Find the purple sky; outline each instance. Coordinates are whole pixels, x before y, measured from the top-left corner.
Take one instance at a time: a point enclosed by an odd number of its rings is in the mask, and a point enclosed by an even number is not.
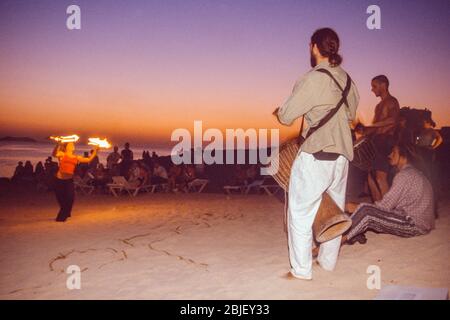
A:
[[[311,34],[318,28],[327,26],[335,29],[340,36],[344,66],[356,83],[361,94],[360,117],[365,123],[370,122],[377,100],[370,91],[370,80],[374,75],[385,74],[391,79],[391,93],[399,99],[401,106],[429,107],[439,127],[450,125],[450,116],[448,112],[450,69],[448,58],[450,46],[450,1],[266,1],[262,0],[206,1],[132,1],[86,1],[35,1],[1,0],[0,9],[0,134],[41,136],[58,132],[81,132],[104,134],[122,140],[132,136],[137,141],[156,141],[169,144],[171,131],[179,127],[192,128],[193,120],[203,120],[206,126],[221,128],[281,128],[282,137],[297,131],[299,127],[283,128],[270,114],[289,94],[296,79],[310,68],[308,46]],[[67,15],[65,11],[70,3],[81,6],[82,30],[68,31],[65,26]],[[381,7],[382,30],[366,29],[366,9],[372,3]]]

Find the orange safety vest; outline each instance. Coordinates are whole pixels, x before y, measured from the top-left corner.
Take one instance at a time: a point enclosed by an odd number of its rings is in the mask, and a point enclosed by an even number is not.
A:
[[[69,174],[73,174],[75,170],[76,164],[77,166],[78,161],[76,157],[70,157],[66,155],[65,155],[61,158],[60,163],[59,171],[62,173]]]

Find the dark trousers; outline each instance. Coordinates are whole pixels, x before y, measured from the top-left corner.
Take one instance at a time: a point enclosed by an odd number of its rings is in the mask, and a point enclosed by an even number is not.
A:
[[[69,179],[65,180],[56,178],[54,188],[56,197],[60,207],[60,209],[56,219],[58,221],[64,221],[71,216],[71,213],[74,200],[74,186],[73,179]]]
[[[132,161],[122,161],[120,164],[120,175],[125,177],[127,180],[129,177],[129,170],[132,164]]]

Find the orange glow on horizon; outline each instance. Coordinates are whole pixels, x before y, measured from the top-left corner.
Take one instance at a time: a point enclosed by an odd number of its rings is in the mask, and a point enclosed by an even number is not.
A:
[[[183,2],[187,12],[180,11],[165,2],[133,1],[106,7],[95,1],[86,2],[83,9],[92,19],[78,32],[68,31],[64,24],[65,4],[61,2],[37,4],[33,2],[13,2],[6,2],[4,27],[1,31],[3,41],[0,70],[0,135],[24,135],[39,139],[54,134],[70,134],[74,132],[84,136],[107,136],[113,141],[136,141],[171,145],[170,137],[173,130],[180,128],[192,129],[194,120],[202,120],[205,128],[231,129],[242,128],[279,128],[281,141],[298,133],[300,121],[289,127],[282,126],[271,113],[288,98],[297,79],[309,70],[309,43],[311,34],[318,26],[316,21],[333,21],[342,43],[343,68],[350,74],[361,95],[358,117],[365,125],[370,123],[378,100],[370,90],[371,79],[378,74],[386,74],[390,80],[390,90],[403,106],[431,109],[437,127],[450,126],[450,114],[448,110],[450,73],[442,72],[448,64],[445,54],[447,29],[443,19],[422,19],[423,25],[415,23],[418,17],[423,18],[424,11],[421,4],[410,4],[416,9],[405,12],[403,6],[390,5],[390,15],[399,15],[401,19],[386,19],[382,30],[370,31],[359,17],[349,14],[356,8],[352,2],[339,3],[334,10],[326,10],[328,5],[298,1],[274,3],[257,1],[245,1],[232,9],[217,3]],[[428,14],[442,15],[445,11],[426,5]],[[138,8],[149,15],[136,16]]]

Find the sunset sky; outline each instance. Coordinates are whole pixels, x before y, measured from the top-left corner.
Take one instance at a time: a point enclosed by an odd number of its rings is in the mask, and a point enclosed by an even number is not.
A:
[[[355,1],[222,0],[176,1],[101,0],[41,1],[1,0],[0,8],[0,135],[30,136],[39,138],[60,133],[109,136],[113,141],[171,145],[170,134],[176,128],[193,128],[193,120],[203,120],[203,128],[281,128],[281,138],[298,132],[298,122],[290,128],[281,126],[271,114],[289,95],[297,78],[309,70],[309,39],[314,30],[326,26],[334,28],[340,36],[343,65],[356,83],[361,96],[359,111],[362,122],[370,123],[377,100],[370,91],[370,79],[379,74],[386,74],[391,82],[391,91],[403,106],[426,107],[431,109],[438,127],[450,125],[449,103],[450,99],[450,19],[450,0],[418,1]],[[69,31],[66,27],[66,8],[71,4],[80,5],[82,29]],[[370,30],[366,28],[367,6],[377,4],[381,9],[382,30]]]

